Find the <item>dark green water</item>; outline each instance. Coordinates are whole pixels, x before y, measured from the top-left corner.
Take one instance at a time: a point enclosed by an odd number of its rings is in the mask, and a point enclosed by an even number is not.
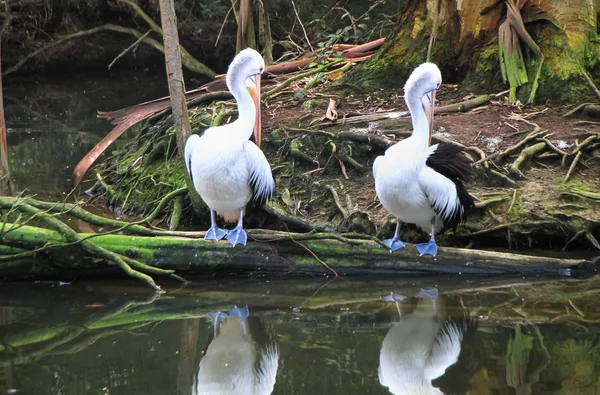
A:
[[[9,164],[15,190],[30,195],[36,194],[39,199],[54,200],[64,198],[70,189],[70,178],[75,165],[113,128],[108,120],[97,118],[97,111],[110,111],[168,95],[165,76],[148,73],[130,75],[108,72],[107,73],[66,76],[53,80],[29,79],[9,79],[4,84],[6,117],[8,132]],[[117,140],[115,145],[126,144],[126,134],[123,139]],[[84,183],[84,187],[91,187],[92,183]]]
[[[200,281],[179,290],[174,283],[166,284],[167,294],[157,298],[137,283],[80,283],[63,286],[54,283],[0,284],[0,393],[39,394],[330,394],[597,394],[600,388],[600,372],[598,280],[549,281],[514,279],[444,281],[432,278],[425,280],[352,281],[341,279],[330,281]],[[232,316],[219,322],[217,332],[208,314],[229,311],[235,306],[248,306],[249,316],[244,320],[245,332],[239,319]],[[440,292],[435,300],[415,297],[422,288],[435,288]],[[461,338],[448,342],[448,333],[468,322],[468,329]],[[397,304],[380,299],[391,292],[408,297]]]

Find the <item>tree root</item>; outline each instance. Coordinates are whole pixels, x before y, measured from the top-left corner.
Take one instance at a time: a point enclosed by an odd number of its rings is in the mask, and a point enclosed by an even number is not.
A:
[[[576,155],[567,172],[564,179],[563,178],[563,183],[566,183],[569,179],[570,177],[581,157],[582,153],[580,150]]]
[[[519,227],[538,227],[552,225],[556,225],[556,223],[551,221],[534,221],[530,222],[520,222],[506,223],[493,227],[474,231],[462,234],[457,234],[456,237],[463,238],[468,238],[476,236],[488,235],[488,234],[510,229],[512,227],[518,226]]]
[[[286,213],[273,202],[271,202],[266,204],[263,208],[267,213],[274,216],[280,220],[285,223],[301,229],[312,231],[325,232],[336,232],[339,230],[332,225],[328,224],[315,224],[308,221],[299,217],[294,216]]]
[[[600,139],[600,135],[593,135],[588,137],[581,143],[577,145],[573,151],[573,154],[575,154],[575,157],[569,168],[565,177],[562,183],[566,183],[569,179],[571,175],[578,163],[582,155],[582,152],[598,139]]]
[[[343,207],[339,199],[339,197],[335,189],[330,185],[326,185],[326,188],[330,191],[336,206],[342,215],[343,219],[347,220],[349,215],[345,209]]]
[[[530,161],[543,151],[546,147],[546,142],[541,142],[524,149],[523,149],[517,159],[513,162],[509,168],[510,173],[523,179],[525,178],[524,174],[521,172],[520,167],[522,165],[527,161]]]
[[[474,165],[487,161],[494,159],[501,161],[505,158],[515,153],[521,149],[531,141],[547,133],[547,130],[540,130],[538,126],[538,128],[530,133],[522,140],[518,143],[514,145],[509,147],[503,151],[495,153],[486,157],[485,159],[481,159],[475,162],[474,161]]]
[[[302,144],[298,138],[294,138],[290,144],[290,156],[310,164],[310,165],[318,167],[319,163],[309,155],[305,153],[301,150]]]
[[[172,231],[177,229],[179,225],[182,212],[183,208],[183,200],[184,200],[182,195],[180,195],[175,198],[170,220],[169,223],[169,230]]]
[[[509,177],[493,169],[489,169],[487,172],[491,175],[507,185],[508,186],[515,188],[519,188],[519,184],[515,181],[513,180]]]

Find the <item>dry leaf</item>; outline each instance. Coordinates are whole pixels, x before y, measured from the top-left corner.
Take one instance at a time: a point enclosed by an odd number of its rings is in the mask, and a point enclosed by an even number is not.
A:
[[[330,120],[333,121],[337,119],[338,118],[338,114],[336,108],[337,105],[335,100],[331,98],[330,99],[329,104],[326,113],[325,117]]]

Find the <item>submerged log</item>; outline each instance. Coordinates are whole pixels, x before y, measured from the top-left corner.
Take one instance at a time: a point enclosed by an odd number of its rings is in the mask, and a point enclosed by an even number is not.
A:
[[[594,265],[583,260],[551,258],[490,251],[440,247],[438,257],[419,256],[415,248],[409,245],[401,251],[392,254],[374,240],[346,238],[341,235],[326,233],[311,233],[303,234],[262,230],[250,230],[248,246],[232,248],[227,242],[208,242],[198,238],[203,232],[190,233],[196,237],[144,236],[120,235],[97,235],[79,234],[82,238],[104,249],[155,267],[175,270],[181,274],[206,273],[217,274],[248,272],[265,273],[283,272],[292,275],[325,274],[333,273],[326,265],[341,275],[368,274],[411,274],[415,275],[438,274],[509,274],[520,273],[553,274],[570,276],[590,274],[594,272]],[[0,276],[6,279],[36,278],[40,279],[96,276],[100,273],[107,275],[117,273],[98,265],[98,257],[91,256],[74,244],[68,244],[66,239],[56,231],[24,225],[18,226],[3,234],[1,242],[4,246],[29,250],[42,249],[33,259],[12,261],[6,259],[12,250],[0,250]]]

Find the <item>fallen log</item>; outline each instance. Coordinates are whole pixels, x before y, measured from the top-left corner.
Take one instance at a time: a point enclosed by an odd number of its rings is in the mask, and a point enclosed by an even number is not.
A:
[[[175,270],[180,274],[253,272],[260,273],[287,273],[291,275],[332,274],[324,263],[341,275],[398,274],[424,275],[439,274],[472,274],[487,275],[532,273],[539,274],[554,274],[566,276],[585,275],[594,271],[594,265],[583,260],[551,258],[490,251],[440,247],[438,257],[420,256],[413,246],[409,246],[393,255],[374,240],[347,238],[342,235],[326,233],[311,233],[303,234],[263,230],[248,230],[249,242],[245,248],[233,248],[226,242],[208,242],[198,238],[161,236],[155,237],[111,234],[101,235],[80,234],[81,238],[103,249],[157,268]],[[56,231],[26,225],[20,226],[5,224],[10,231],[4,233],[0,239],[1,245],[29,250],[42,249],[31,259],[12,262],[8,250],[0,249],[0,276],[5,279],[59,279],[95,276],[99,273],[114,275],[118,270],[110,271],[98,266],[98,257],[91,255]],[[203,232],[193,232],[194,236],[201,236]]]

